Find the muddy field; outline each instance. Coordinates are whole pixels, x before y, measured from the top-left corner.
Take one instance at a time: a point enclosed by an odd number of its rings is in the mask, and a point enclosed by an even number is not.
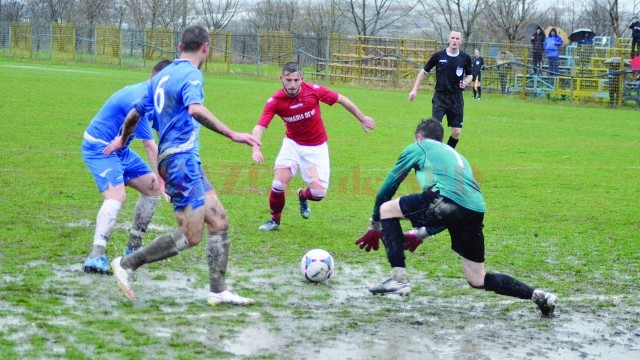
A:
[[[484,291],[468,290],[463,279],[428,279],[413,275],[414,293],[408,297],[372,297],[365,288],[386,273],[383,268],[339,266],[334,277],[327,284],[314,285],[303,281],[296,266],[286,269],[271,269],[242,274],[231,268],[235,278],[244,278],[242,287],[265,295],[256,297],[257,305],[246,308],[225,307],[212,309],[205,305],[206,289],[195,285],[196,280],[180,272],[142,269],[137,273],[136,301],[130,305],[135,309],[155,309],[145,314],[127,312],[126,299],[120,294],[112,277],[84,274],[79,263],[54,267],[54,277],[47,284],[50,295],[61,300],[57,309],[39,314],[28,314],[21,308],[0,300],[0,333],[6,339],[26,344],[17,352],[29,354],[28,339],[37,336],[53,339],[32,323],[33,319],[46,320],[50,325],[73,328],[82,312],[96,311],[132,324],[136,329],[160,341],[144,350],[149,358],[169,358],[179,355],[163,341],[189,341],[222,352],[227,358],[332,359],[640,359],[640,310],[637,299],[626,296],[562,296],[554,318],[543,318],[533,303],[499,296]],[[41,358],[64,358],[67,350],[55,340],[50,340],[49,353],[41,354]],[[102,334],[124,347],[130,342],[120,334]],[[91,344],[76,340],[88,358],[95,354]],[[445,297],[444,286],[458,290],[458,295]],[[21,281],[17,277],[2,281]],[[75,343],[70,331],[68,341]]]

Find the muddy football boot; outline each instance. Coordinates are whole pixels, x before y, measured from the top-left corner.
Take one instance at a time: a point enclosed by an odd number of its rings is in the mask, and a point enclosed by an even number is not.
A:
[[[310,207],[308,201],[309,200],[303,199],[301,198],[300,193],[304,190],[299,188],[298,192],[299,202],[300,209],[299,210],[301,215],[303,219],[309,219],[310,215]]]
[[[532,297],[532,301],[538,306],[543,316],[552,316],[554,312],[557,298],[554,294],[542,291],[543,290],[534,290]]]
[[[135,300],[135,296],[132,290],[133,274],[133,270],[123,268],[120,264],[122,257],[116,257],[111,263],[113,273],[117,280],[118,284],[123,291],[126,296],[131,300]]]
[[[95,273],[105,275],[111,274],[109,262],[106,256],[98,256],[100,257],[93,258],[89,257],[85,262],[83,268],[84,272],[89,273]]]
[[[390,278],[379,285],[369,288],[369,293],[370,291],[373,295],[377,295],[396,294],[402,296],[408,296],[411,292],[411,284],[408,282],[403,283],[397,281],[392,278]]]
[[[259,227],[259,230],[262,231],[272,231],[279,230],[279,224],[278,224],[273,220],[269,220]]]

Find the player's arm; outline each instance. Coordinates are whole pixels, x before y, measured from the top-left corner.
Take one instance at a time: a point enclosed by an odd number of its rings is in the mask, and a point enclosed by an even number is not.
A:
[[[375,121],[371,117],[367,116],[349,99],[345,96],[339,94],[337,102],[341,105],[359,120],[364,131],[368,133],[369,130],[375,130]]]
[[[256,138],[259,143],[253,146],[252,157],[253,160],[259,163],[263,163],[264,162],[264,158],[262,153],[261,152],[261,139],[266,128],[265,127],[260,125],[256,125],[253,129],[252,131],[252,135]]]
[[[232,130],[219,120],[205,106],[195,103],[188,106],[188,110],[189,114],[205,127],[232,140],[232,141],[246,144],[250,146],[259,145],[260,143],[253,135],[244,133],[238,133]]]
[[[124,122],[122,130],[121,135],[116,137],[103,151],[103,154],[108,155],[114,152],[123,148],[126,141],[128,139],[132,136],[136,127],[141,116],[134,107],[127,115]]]
[[[460,82],[459,87],[462,89],[466,88],[467,85],[470,84],[473,78],[472,72],[473,66],[473,62],[470,56],[468,55],[467,55],[464,61],[463,68],[463,70],[466,75],[464,79]]]
[[[413,101],[415,98],[417,94],[419,87],[421,83],[428,74],[429,73],[426,73],[424,69],[421,69],[416,79],[412,89],[409,95],[409,101]]]
[[[473,80],[473,75],[471,74],[469,74],[460,82],[459,87],[462,89],[466,88],[466,87],[470,82],[471,84],[472,78]]]
[[[380,206],[391,199],[395,194],[398,188],[413,167],[414,161],[406,149],[401,155],[395,167],[388,175],[385,181],[381,187],[377,195],[369,227],[366,233],[355,242],[356,245],[368,252],[372,249],[377,251],[379,247],[379,242],[382,237],[380,218]]]
[[[380,206],[384,203],[392,199],[401,184],[406,178],[409,173],[415,168],[417,159],[413,154],[412,147],[410,146],[401,153],[395,166],[389,173],[378,192],[376,196],[374,208],[372,214],[372,218],[375,222],[380,220]]]
[[[164,187],[164,181],[160,175],[158,171],[158,146],[154,140],[141,140],[148,159],[150,167],[151,167],[156,177],[160,189],[165,196],[165,200],[169,201],[169,197],[165,194]]]

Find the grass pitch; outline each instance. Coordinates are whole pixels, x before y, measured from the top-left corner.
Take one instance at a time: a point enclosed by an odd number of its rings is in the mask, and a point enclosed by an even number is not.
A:
[[[385,279],[390,274],[383,251],[365,254],[353,242],[366,230],[376,191],[403,148],[410,143],[417,122],[430,113],[431,89],[423,89],[413,104],[407,101],[408,91],[329,86],[348,97],[377,121],[377,130],[365,135],[356,119],[340,106],[321,108],[329,136],[332,177],[327,199],[313,204],[310,220],[300,218],[294,193],[302,184],[298,176],[289,187],[280,232],[260,233],[256,228],[269,217],[267,197],[272,178],[272,165],[285,132],[281,119],[275,119],[262,140],[266,164],[253,164],[249,147],[232,142],[203,128],[201,135],[202,162],[230,216],[232,244],[229,279],[233,289],[259,302],[251,308],[209,308],[205,304],[207,277],[203,246],[139,270],[135,303],[130,303],[119,293],[113,277],[85,275],[80,269],[91,248],[95,218],[102,199],[79,153],[84,129],[106,99],[121,87],[148,79],[147,71],[6,61],[0,63],[0,358],[293,358],[423,358],[427,353],[439,358],[534,358],[560,354],[565,358],[590,358],[640,355],[637,343],[640,254],[639,222],[640,132],[638,112],[520,100],[491,93],[476,102],[467,94],[465,122],[458,150],[471,162],[488,204],[485,226],[487,271],[508,273],[532,285],[555,292],[561,298],[556,319],[540,319],[534,304],[467,288],[446,232],[428,241],[406,259],[415,292],[408,299],[376,298],[367,295],[365,286]],[[206,106],[233,130],[251,132],[268,97],[280,87],[276,79],[270,81],[206,76]],[[332,281],[317,287],[304,282],[298,269],[301,256],[312,247],[330,250],[338,266]],[[106,252],[111,258],[122,253],[138,193],[128,190],[128,199]],[[145,242],[176,227],[170,204],[161,203]],[[397,195],[417,191],[414,179],[407,179]],[[133,148],[145,157],[137,141]]]

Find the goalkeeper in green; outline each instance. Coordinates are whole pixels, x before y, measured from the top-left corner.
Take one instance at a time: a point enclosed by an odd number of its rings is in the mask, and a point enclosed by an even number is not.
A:
[[[486,272],[484,266],[485,254],[483,228],[483,221],[486,205],[478,185],[473,175],[471,167],[465,158],[451,147],[442,143],[444,130],[440,122],[430,119],[421,121],[415,132],[415,142],[405,148],[377,194],[369,231],[355,243],[366,250],[378,248],[379,240],[382,239],[392,271],[392,277],[381,284],[370,288],[370,292],[375,295],[395,294],[408,295],[412,289],[407,276],[404,249],[416,250],[417,244],[403,234],[400,219],[409,219],[415,228],[425,228],[430,235],[446,228],[450,232],[452,250],[460,255],[465,278],[471,287],[531,301],[537,304],[544,316],[552,316],[556,302],[556,295],[538,290],[507,275]],[[402,182],[413,169],[423,192],[391,200]]]

